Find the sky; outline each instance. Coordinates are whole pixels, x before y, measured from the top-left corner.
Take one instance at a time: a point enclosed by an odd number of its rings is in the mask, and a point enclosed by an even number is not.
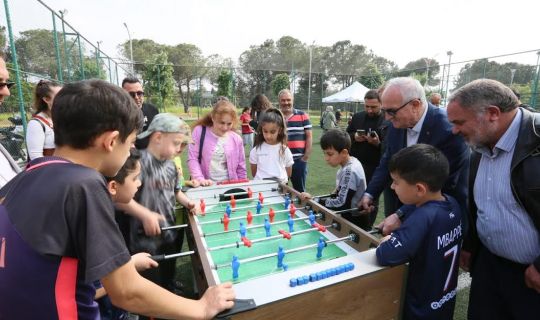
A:
[[[250,46],[262,44],[267,38],[276,40],[285,35],[295,37],[304,43],[328,46],[340,40],[349,40],[356,44],[364,45],[375,53],[397,63],[402,68],[407,62],[424,57],[438,60],[440,64],[448,63],[447,51],[453,51],[452,62],[468,60],[517,52],[540,49],[540,41],[536,14],[540,5],[528,0],[501,1],[497,0],[381,0],[373,1],[333,0],[329,1],[279,0],[264,1],[254,0],[91,0],[42,0],[55,11],[67,9],[66,21],[91,42],[102,41],[102,50],[113,57],[119,56],[118,45],[129,38],[123,23],[127,23],[133,39],[147,38],[165,44],[192,43],[202,49],[204,55],[217,54],[235,59]],[[13,27],[16,32],[33,28],[52,28],[51,15],[35,0],[10,0],[9,5]],[[535,64],[537,56],[534,52],[509,58],[522,63]],[[0,24],[5,25],[5,16],[2,11]]]

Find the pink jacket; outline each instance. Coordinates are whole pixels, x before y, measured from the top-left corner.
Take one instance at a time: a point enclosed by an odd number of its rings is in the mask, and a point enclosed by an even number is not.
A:
[[[202,180],[210,178],[209,169],[211,158],[217,142],[218,137],[212,132],[211,127],[207,127],[202,152],[201,165],[198,161],[202,127],[200,125],[193,128],[192,136],[194,143],[189,145],[188,154],[188,159],[187,163],[192,179]],[[247,178],[244,149],[242,138],[232,130],[227,134],[228,138],[224,146],[227,164],[229,179],[234,180]]]

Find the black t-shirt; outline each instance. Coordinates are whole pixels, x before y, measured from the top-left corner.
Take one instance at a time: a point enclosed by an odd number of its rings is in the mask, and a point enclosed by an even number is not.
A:
[[[93,319],[98,310],[93,300],[95,292],[92,286],[92,281],[100,279],[129,261],[130,257],[114,218],[114,207],[103,176],[95,170],[69,162],[57,157],[43,157],[30,162],[30,169],[15,177],[0,190],[0,198],[4,198],[0,211],[0,238],[5,237],[5,265],[0,270],[0,310],[5,311],[4,307],[9,306],[9,314],[16,318],[58,318],[64,311],[66,300],[73,301],[76,306],[69,310],[75,309],[79,319]],[[59,282],[71,284],[67,286],[60,286]]]
[[[360,161],[366,172],[367,182],[369,183],[372,173],[379,163],[382,155],[381,149],[381,145],[377,146],[368,143],[367,141],[363,142],[358,142],[354,140],[354,135],[358,129],[363,129],[367,133],[370,129],[374,131],[378,134],[380,140],[382,141],[384,133],[382,132],[381,127],[385,116],[381,113],[379,116],[373,117],[369,117],[365,111],[354,114],[350,124],[348,126],[347,131],[351,136],[351,155],[358,159]]]
[[[158,109],[153,105],[149,103],[143,103],[141,110],[142,110],[143,116],[143,122],[144,120],[142,131],[146,131],[149,125],[152,121],[155,116],[159,113]],[[142,139],[137,139],[135,143],[136,148],[140,150],[142,149],[146,149],[148,145],[149,141],[149,137],[146,137]]]

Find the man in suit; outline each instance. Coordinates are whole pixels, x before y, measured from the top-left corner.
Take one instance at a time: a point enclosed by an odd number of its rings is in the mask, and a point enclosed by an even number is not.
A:
[[[7,150],[0,144],[0,188],[15,176],[20,170],[20,169]],[[10,96],[10,92],[9,88],[14,84],[9,81],[9,73],[6,67],[5,61],[0,56],[0,105],[2,104],[6,96]]]
[[[521,107],[518,99],[508,87],[495,80],[479,79],[456,90],[449,99],[448,116],[453,125],[453,132],[462,136],[473,148],[469,186],[470,229],[465,238],[460,259],[460,266],[471,273],[472,278],[469,301],[468,319],[539,319],[540,313],[540,116]]]
[[[469,150],[462,137],[453,135],[451,125],[444,110],[435,107],[427,102],[424,89],[418,81],[412,78],[401,77],[392,79],[387,82],[381,97],[382,105],[381,109],[385,114],[385,118],[392,123],[386,136],[386,148],[378,166],[373,175],[364,195],[358,204],[360,208],[370,212],[374,209],[373,199],[378,198],[384,188],[391,183],[391,179],[388,168],[388,163],[391,157],[400,150],[413,144],[422,143],[433,145],[446,155],[450,165],[450,174],[442,190],[456,199],[465,213],[466,209],[467,187],[467,179],[469,155]],[[383,234],[388,234],[400,225],[401,220],[406,219],[407,213],[412,210],[406,206],[402,206],[393,214],[386,218],[380,226],[383,230]]]

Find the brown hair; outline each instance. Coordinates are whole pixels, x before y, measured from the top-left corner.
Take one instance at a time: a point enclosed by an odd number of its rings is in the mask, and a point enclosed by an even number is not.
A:
[[[50,98],[51,92],[53,87],[61,87],[61,85],[55,82],[46,80],[40,80],[37,84],[34,91],[34,96],[33,107],[36,114],[45,111],[49,108],[48,104],[45,102],[44,98]]]
[[[204,117],[198,120],[193,126],[199,125],[209,127],[213,126],[212,117],[220,116],[220,117],[227,114],[231,116],[233,124],[233,129],[236,129],[238,125],[238,117],[236,112],[236,108],[231,102],[223,100],[219,100],[214,106],[211,112]]]

